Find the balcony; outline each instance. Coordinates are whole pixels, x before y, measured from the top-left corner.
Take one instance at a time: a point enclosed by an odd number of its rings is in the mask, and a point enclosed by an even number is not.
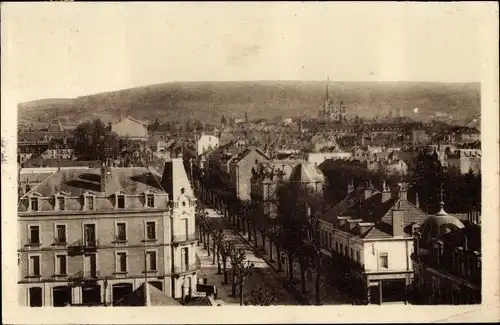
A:
[[[92,252],[97,250],[99,246],[99,241],[96,239],[90,239],[82,240],[84,239],[80,239],[68,245],[68,252],[72,253],[73,254],[82,254],[86,252]]]
[[[40,240],[35,240],[29,239],[27,244],[24,246],[33,247],[37,247],[41,246],[41,244]]]
[[[197,264],[190,264],[188,265],[183,265],[179,267],[175,266],[174,267],[174,274],[178,276],[183,275],[188,273],[192,273],[197,271],[201,267]]]
[[[189,243],[191,242],[195,242],[197,239],[196,233],[191,233],[193,234],[174,235],[172,238],[173,244],[176,245]]]
[[[67,245],[67,241],[66,238],[61,238],[55,237],[53,241],[53,246],[65,246]]]
[[[88,272],[79,271],[71,275],[68,279],[73,285],[77,286],[93,284],[98,281],[99,277],[100,276],[99,271],[95,270]]]

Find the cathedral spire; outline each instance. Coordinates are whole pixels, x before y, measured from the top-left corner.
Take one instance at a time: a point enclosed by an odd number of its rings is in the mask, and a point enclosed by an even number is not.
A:
[[[327,75],[327,79],[325,87],[325,91],[324,106],[324,111],[327,112],[328,112],[330,107],[329,106],[330,102],[329,93],[329,75]]]

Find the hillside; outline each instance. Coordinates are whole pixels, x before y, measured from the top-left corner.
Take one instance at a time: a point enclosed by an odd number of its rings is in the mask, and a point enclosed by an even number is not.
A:
[[[160,120],[183,120],[194,118],[204,121],[218,122],[222,116],[240,118],[246,113],[252,119],[261,118],[272,119],[278,117],[316,116],[323,104],[325,89],[325,82],[317,81],[250,81],[246,82],[177,82],[147,86],[85,96],[72,99],[46,99],[19,104],[19,122],[27,122],[48,121],[56,111],[62,123],[68,122],[73,123],[97,117],[107,121],[117,118],[120,114],[133,116],[139,119],[153,121],[156,117]],[[480,113],[480,84],[445,83],[377,82],[330,82],[329,91],[331,98],[338,101],[343,100],[348,109],[348,115],[372,116],[387,114],[391,108],[403,108],[404,115],[421,120],[433,118],[440,112],[448,112],[454,120],[469,121]],[[414,108],[419,108],[418,114],[413,113]]]

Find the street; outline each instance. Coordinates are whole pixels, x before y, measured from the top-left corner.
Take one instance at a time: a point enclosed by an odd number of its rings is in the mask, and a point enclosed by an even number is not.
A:
[[[229,229],[227,221],[225,220],[213,209],[206,209],[213,222],[215,227],[220,227],[228,240],[234,241],[236,248],[244,249],[246,253],[246,260],[254,264],[255,268],[253,274],[248,277],[245,281],[244,288],[244,300],[249,300],[251,290],[261,287],[277,290],[277,298],[274,305],[302,305],[307,304],[307,302],[293,294],[283,287],[286,282],[283,273],[278,273],[272,268],[261,258],[256,256],[248,242],[239,235],[236,231]],[[223,285],[223,274],[217,274],[217,264],[213,265],[213,257],[208,255],[207,251],[203,248],[203,244],[197,247],[197,254],[200,259],[201,264],[201,268],[199,272],[199,278],[207,277],[209,284],[217,285],[218,291],[218,299],[223,301],[227,305],[239,305],[239,296],[231,297],[231,280],[229,271],[229,284]]]

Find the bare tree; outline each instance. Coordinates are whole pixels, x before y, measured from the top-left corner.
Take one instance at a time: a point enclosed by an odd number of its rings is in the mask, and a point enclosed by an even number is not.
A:
[[[274,289],[270,290],[266,288],[259,287],[258,289],[253,289],[250,294],[250,296],[249,303],[253,305],[262,306],[269,306],[274,304],[274,303],[277,299],[278,294],[276,290]]]
[[[231,252],[235,250],[235,245],[233,241],[231,241],[224,239],[221,244],[219,250],[221,255],[224,278],[224,284],[228,284],[227,264],[227,258],[230,257]]]

